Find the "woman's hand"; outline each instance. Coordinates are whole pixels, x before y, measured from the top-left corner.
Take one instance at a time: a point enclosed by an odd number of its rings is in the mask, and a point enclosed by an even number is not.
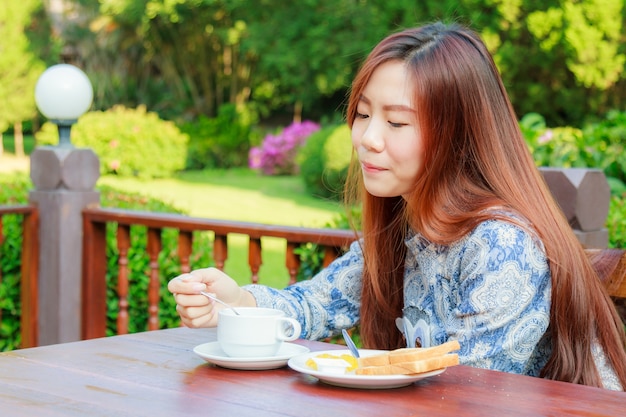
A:
[[[239,287],[233,279],[221,271],[215,268],[197,269],[189,273],[177,276],[168,283],[168,290],[173,293],[177,305],[176,309],[181,318],[182,323],[186,326],[194,328],[205,327],[215,327],[217,323],[217,312],[225,307],[199,293],[203,291],[215,294],[218,298],[234,307],[251,306],[256,306],[256,302],[253,296],[248,292]]]

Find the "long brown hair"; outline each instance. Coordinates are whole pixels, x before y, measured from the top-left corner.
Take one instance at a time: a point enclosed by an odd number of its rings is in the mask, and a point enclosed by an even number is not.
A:
[[[626,340],[622,323],[611,300],[537,169],[520,131],[516,116],[491,55],[475,32],[456,24],[436,23],[392,34],[375,47],[362,66],[353,83],[347,109],[347,122],[352,126],[360,96],[372,74],[382,63],[392,60],[404,62],[415,87],[413,105],[424,145],[424,161],[410,198],[382,198],[371,195],[363,187],[356,163],[350,177],[359,183],[348,182],[347,190],[357,190],[363,205],[363,237],[364,267],[361,315],[361,334],[366,347],[388,349],[401,347],[401,336],[394,324],[394,319],[402,314],[404,265],[406,253],[404,238],[409,227],[433,242],[445,245],[461,238],[484,220],[494,217],[493,207],[503,207],[520,214],[528,222],[520,226],[529,228],[543,242],[551,270],[552,290],[549,331],[552,339],[552,353],[541,375],[553,379],[601,387],[602,383],[591,354],[592,340],[598,340],[624,387],[626,387]]]

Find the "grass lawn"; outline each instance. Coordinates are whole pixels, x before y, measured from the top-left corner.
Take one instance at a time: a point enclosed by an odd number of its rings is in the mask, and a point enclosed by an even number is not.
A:
[[[104,176],[99,179],[99,184],[105,184],[121,190],[140,193],[157,198],[182,210],[192,216],[295,226],[322,227],[342,209],[337,202],[321,200],[307,195],[300,177],[294,176],[264,176],[247,169],[226,170],[182,172],[173,178],[144,181],[133,178],[120,178],[113,176]]]
[[[340,203],[313,198],[306,194],[300,177],[284,176],[263,176],[247,169],[185,172],[173,178],[142,181],[137,179],[108,176],[100,178],[99,183],[108,185],[123,191],[133,192],[154,197],[180,209],[191,216],[272,224],[312,227],[323,227],[342,211]],[[260,283],[279,288],[284,287],[289,280],[285,264],[286,243],[280,239],[266,238],[262,241],[263,253],[263,263],[259,271]],[[225,268],[226,272],[241,284],[249,283],[251,275],[247,261],[247,237],[233,234],[229,239],[229,256]]]

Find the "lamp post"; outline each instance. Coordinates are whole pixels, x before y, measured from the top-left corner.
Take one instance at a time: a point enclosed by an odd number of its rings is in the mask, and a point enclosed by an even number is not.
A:
[[[78,68],[67,64],[59,64],[48,68],[40,77],[35,88],[35,101],[41,113],[58,126],[59,142],[57,146],[39,146],[31,153],[30,176],[35,189],[29,193],[29,200],[38,206],[40,215],[39,298],[39,341],[41,345],[69,342],[81,339],[82,214],[83,207],[99,204],[99,193],[94,190],[100,172],[99,159],[91,149],[73,147],[70,138],[71,127],[91,106],[93,95],[91,83],[85,74]]]

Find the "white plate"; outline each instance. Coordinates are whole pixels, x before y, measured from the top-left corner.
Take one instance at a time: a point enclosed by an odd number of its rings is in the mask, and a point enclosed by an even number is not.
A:
[[[193,350],[196,354],[206,360],[206,361],[225,368],[243,370],[266,370],[279,368],[286,365],[288,361],[291,357],[309,352],[309,348],[297,344],[284,342],[276,355],[271,357],[245,358],[235,358],[227,356],[222,350],[218,342],[211,342],[196,346]]]
[[[334,355],[350,354],[349,350],[328,350],[305,353],[291,358],[288,362],[289,367],[299,372],[310,375],[317,378],[324,383],[336,386],[351,388],[374,389],[382,389],[395,388],[407,386],[416,381],[443,373],[445,368],[423,373],[412,375],[357,375],[352,373],[344,374],[339,374],[331,372],[322,372],[311,369],[306,364],[307,360],[318,355],[326,353]],[[363,357],[372,355],[384,352],[376,350],[359,349],[359,353]]]

